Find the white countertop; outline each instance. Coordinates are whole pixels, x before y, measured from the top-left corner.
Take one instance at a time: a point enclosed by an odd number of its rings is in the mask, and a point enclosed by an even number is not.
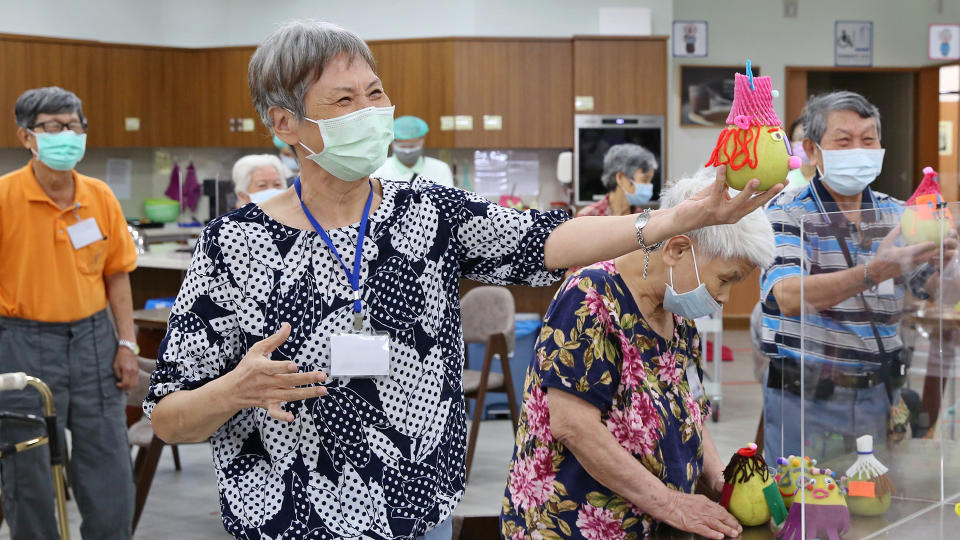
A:
[[[193,253],[172,251],[170,252],[159,252],[155,253],[149,252],[142,254],[138,256],[137,264],[138,268],[144,268],[165,269],[186,271],[189,267]]]

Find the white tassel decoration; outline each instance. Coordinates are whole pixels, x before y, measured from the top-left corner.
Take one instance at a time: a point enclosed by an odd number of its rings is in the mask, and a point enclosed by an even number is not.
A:
[[[873,448],[873,439],[872,435],[865,435],[857,438],[857,445],[858,455],[856,461],[846,472],[846,476],[851,479],[872,479],[888,473],[888,468],[881,463],[874,455]]]

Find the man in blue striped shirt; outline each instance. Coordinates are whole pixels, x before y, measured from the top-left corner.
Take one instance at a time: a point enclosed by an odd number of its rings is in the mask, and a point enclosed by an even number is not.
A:
[[[801,121],[805,129],[804,149],[819,172],[808,186],[779,195],[766,209],[774,229],[777,258],[761,277],[761,300],[763,311],[763,350],[771,359],[764,391],[764,436],[767,460],[791,453],[825,459],[855,450],[855,437],[871,433],[878,443],[886,439],[887,414],[890,407],[891,376],[901,375],[899,324],[906,286],[918,297],[925,298],[936,268],[929,261],[939,260],[939,250],[933,241],[905,247],[899,228],[904,203],[868,187],[879,174],[884,152],[880,143],[880,122],[878,108],[854,92],[834,92],[809,99]],[[947,261],[956,245],[952,239],[945,243]],[[804,411],[803,447],[801,443],[801,403]]]

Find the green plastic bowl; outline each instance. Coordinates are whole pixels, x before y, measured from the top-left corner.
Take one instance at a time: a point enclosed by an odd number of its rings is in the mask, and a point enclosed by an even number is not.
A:
[[[180,212],[180,205],[177,201],[167,198],[147,198],[144,202],[144,208],[147,219],[154,222],[165,223],[173,222],[178,219]]]

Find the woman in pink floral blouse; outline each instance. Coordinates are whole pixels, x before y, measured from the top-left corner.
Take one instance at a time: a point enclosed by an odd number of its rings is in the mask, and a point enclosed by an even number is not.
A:
[[[641,251],[585,268],[570,276],[548,309],[526,380],[523,406],[501,517],[502,535],[511,540],[534,538],[604,540],[637,539],[655,531],[660,524],[712,538],[740,535],[738,522],[720,506],[693,492],[699,478],[718,494],[722,485],[722,463],[704,422],[710,407],[703,393],[700,340],[692,319],[709,313],[728,300],[732,285],[747,276],[755,267],[769,265],[775,256],[772,228],[763,213],[757,210],[734,224],[708,227],[668,239],[659,250],[650,252],[648,269]],[[675,206],[715,180],[713,171],[680,181],[663,196],[663,207]]]

